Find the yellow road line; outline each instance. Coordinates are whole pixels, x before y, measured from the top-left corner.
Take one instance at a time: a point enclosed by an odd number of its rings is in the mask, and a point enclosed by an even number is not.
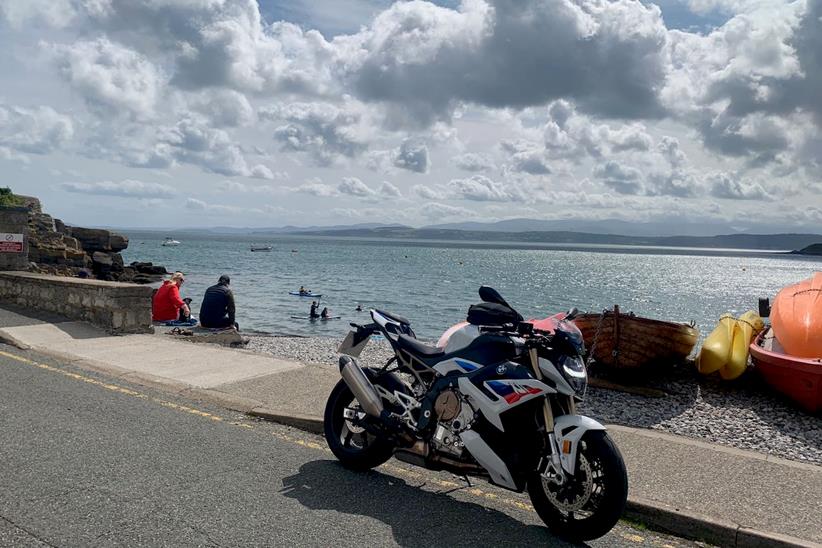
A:
[[[119,386],[107,383],[76,373],[64,370],[60,368],[41,363],[13,354],[0,350],[0,355],[13,360],[89,384],[115,392],[156,403],[166,408],[199,416],[217,422],[223,422],[229,425],[247,429],[254,429],[254,425],[235,421],[194,408],[178,404]],[[391,473],[411,480],[420,481],[450,490],[456,489],[464,486],[465,484],[434,478],[428,475],[391,464],[386,464],[381,467]],[[533,506],[527,503],[474,487],[460,491],[475,497],[505,504],[519,510],[534,512]],[[325,445],[279,432],[272,432],[273,437],[291,444],[327,453],[331,453],[330,449]],[[642,542],[643,536],[621,533],[622,537],[635,542]]]
[[[111,391],[141,399],[149,400],[168,408],[196,415],[216,421],[224,421],[227,420],[222,417],[193,408],[171,402],[147,395],[140,392],[104,382],[76,373],[64,370],[60,368],[41,363],[13,354],[2,351],[0,351],[0,355],[16,361],[55,373],[89,384],[101,387]]]

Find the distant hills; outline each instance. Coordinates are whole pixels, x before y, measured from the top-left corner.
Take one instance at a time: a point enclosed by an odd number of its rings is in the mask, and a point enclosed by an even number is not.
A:
[[[421,228],[428,229],[446,229],[491,232],[572,232],[632,236],[713,236],[721,234],[751,233],[766,234],[785,233],[784,226],[766,224],[759,222],[755,224],[755,231],[748,225],[725,222],[695,222],[690,220],[673,217],[664,221],[650,222],[638,222],[615,219],[595,220],[572,219],[546,220],[518,218],[492,222],[479,222],[475,221],[429,225]]]
[[[241,228],[231,227],[156,229],[168,233],[226,234],[243,235],[288,235],[371,238],[403,240],[433,240],[471,242],[487,242],[492,241],[518,244],[571,244],[751,249],[783,251],[800,250],[814,244],[822,244],[822,234],[780,232],[779,227],[757,226],[757,233],[740,230],[727,223],[701,223],[673,221],[666,223],[636,223],[617,220],[586,221],[576,220],[510,219],[496,222],[467,222],[432,225],[416,228],[399,224],[365,223],[350,225],[314,226],[301,227],[293,226],[254,228]],[[764,233],[770,228],[773,233]]]
[[[531,231],[515,232],[449,229],[445,228],[414,228],[402,226],[359,228],[348,228],[329,230],[317,230],[292,232],[291,234],[300,235],[343,237],[377,238],[409,240],[484,241],[541,244],[577,244],[717,248],[777,250],[785,251],[803,248],[817,242],[822,242],[822,234],[733,234],[709,236],[637,236],[566,231]]]

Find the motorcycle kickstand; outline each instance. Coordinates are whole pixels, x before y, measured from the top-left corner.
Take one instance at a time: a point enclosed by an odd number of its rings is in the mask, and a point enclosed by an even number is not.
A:
[[[466,487],[470,488],[474,486],[473,485],[468,476],[464,474],[460,475],[453,473],[452,474],[454,477],[463,481],[466,483]],[[457,487],[450,491],[449,492],[458,490],[462,488],[463,487]]]

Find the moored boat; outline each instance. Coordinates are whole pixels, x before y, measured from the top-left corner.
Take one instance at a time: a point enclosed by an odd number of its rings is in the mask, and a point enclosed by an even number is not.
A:
[[[605,310],[602,314],[590,313],[578,315],[573,321],[582,332],[586,347],[590,353],[595,340],[594,358],[596,362],[614,368],[626,369],[657,365],[681,363],[690,355],[699,337],[699,331],[691,324],[663,321],[621,313],[616,305],[613,310]]]
[[[161,245],[164,246],[179,246],[181,242],[174,239],[170,237],[166,237],[162,243]]]
[[[750,346],[750,355],[756,370],[768,384],[792,399],[808,412],[813,413],[822,410],[822,358],[808,358],[798,357],[787,354],[773,334],[773,330],[769,329],[762,332]]]
[[[272,250],[272,246],[258,245],[254,245],[250,246],[250,251],[253,252],[268,252]]]
[[[817,272],[810,278],[784,288],[779,292],[774,300],[770,313],[772,329],[781,346],[792,356],[807,358],[822,358],[822,272]]]

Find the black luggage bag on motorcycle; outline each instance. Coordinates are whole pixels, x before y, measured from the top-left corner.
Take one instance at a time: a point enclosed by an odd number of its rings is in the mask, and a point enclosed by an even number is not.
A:
[[[470,306],[468,311],[467,320],[471,325],[488,326],[501,326],[505,324],[511,324],[516,325],[523,320],[522,316],[510,307],[501,304],[488,302],[484,302]]]

